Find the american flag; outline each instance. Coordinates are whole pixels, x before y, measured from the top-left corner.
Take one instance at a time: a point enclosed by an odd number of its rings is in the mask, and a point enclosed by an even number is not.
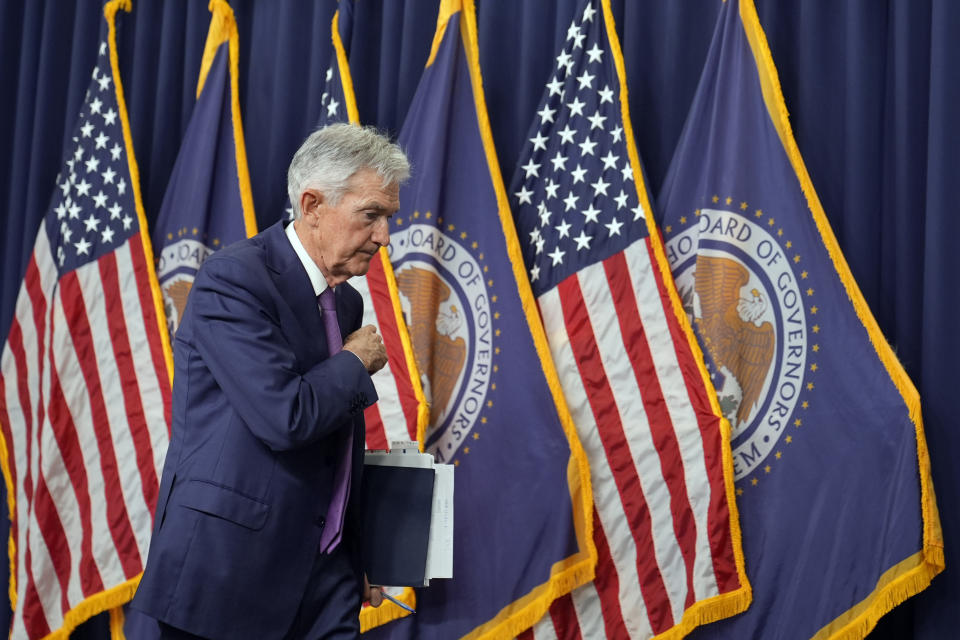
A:
[[[156,299],[156,286],[137,184],[116,62],[112,21],[118,2],[110,2],[105,11],[111,29],[102,28],[98,59],[68,147],[50,207],[40,228],[17,301],[15,315],[0,359],[0,422],[5,447],[4,472],[10,499],[15,599],[11,638],[39,638],[61,629],[64,634],[90,616],[130,599],[145,562],[162,461],[168,442],[170,384]]]
[[[595,506],[594,535],[599,555],[595,581],[556,601],[547,615],[526,637],[648,638],[676,628],[683,634],[700,623],[742,611],[751,598],[743,568],[732,494],[732,466],[720,423],[689,338],[669,293],[672,285],[659,238],[651,222],[641,169],[632,145],[620,51],[607,3],[594,0],[571,23],[510,188],[526,265],[567,401],[590,462]]]
[[[350,279],[350,284],[360,292],[364,300],[364,325],[374,324],[382,335],[388,355],[388,364],[372,378],[379,397],[378,402],[365,410],[367,449],[388,449],[391,442],[417,440],[426,425],[427,409],[413,355],[410,339],[402,312],[394,273],[384,248],[371,262],[367,276]],[[349,67],[347,62],[352,30],[353,0],[342,0],[332,22],[333,49],[330,64],[326,72],[324,89],[321,99],[321,112],[317,126],[322,127],[337,122],[358,122],[358,118]]]

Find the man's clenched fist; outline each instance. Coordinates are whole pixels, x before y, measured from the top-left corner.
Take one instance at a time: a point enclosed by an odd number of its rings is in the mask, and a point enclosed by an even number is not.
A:
[[[348,336],[343,348],[358,356],[365,366],[369,373],[373,374],[383,368],[387,362],[387,355],[383,340],[374,325],[367,325],[362,327]]]

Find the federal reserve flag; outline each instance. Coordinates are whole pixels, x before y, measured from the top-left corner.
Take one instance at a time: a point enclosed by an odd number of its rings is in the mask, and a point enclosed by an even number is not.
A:
[[[678,636],[701,624],[743,611],[750,602],[733,496],[733,472],[726,424],[722,422],[693,337],[672,283],[663,247],[653,224],[643,173],[633,142],[621,53],[608,1],[589,0],[573,20],[550,77],[510,189],[526,265],[564,391],[590,462],[595,508],[594,538],[598,551],[596,580],[558,601],[532,632],[533,637],[648,638],[670,633]]]
[[[83,104],[65,149],[62,168],[26,270],[0,363],[0,451],[10,510],[11,638],[66,637],[80,622],[131,599],[145,563],[162,461],[168,445],[170,416],[169,346],[166,339],[118,66],[114,20],[120,7],[129,12],[130,3],[114,0],[105,5],[99,52]]]
[[[754,590],[754,604],[743,615],[702,628],[697,638],[862,638],[890,608],[926,587],[943,568],[944,557],[917,392],[881,334],[843,258],[793,138],[774,65],[752,0],[728,0],[723,6],[699,87],[660,197],[668,258],[684,305],[693,322],[724,413],[732,424],[732,445],[747,571]]]
[[[414,167],[414,176],[400,191],[401,208],[391,222],[390,256],[430,409],[425,448],[441,462],[455,465],[453,580],[436,580],[417,593],[417,613],[369,632],[396,638],[511,638],[541,617],[555,598],[593,578],[592,509],[587,463],[562,396],[529,286],[492,143],[480,78],[473,2],[443,1],[431,54],[399,138]]]
[[[211,0],[209,5],[212,15],[198,81],[197,99],[168,184],[153,235],[157,251],[157,273],[162,291],[168,327],[171,337],[176,331],[197,271],[206,258],[217,249],[257,233],[239,106],[238,69],[239,44],[236,24],[232,10],[225,0]]]

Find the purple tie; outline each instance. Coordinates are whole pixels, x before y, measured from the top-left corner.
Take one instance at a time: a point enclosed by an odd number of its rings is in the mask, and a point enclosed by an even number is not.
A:
[[[352,461],[352,426],[343,437],[342,449],[333,491],[320,540],[321,550],[328,553],[335,549],[340,541],[344,515],[350,490]],[[330,357],[341,351],[343,345],[337,318],[335,293],[329,286],[318,297],[324,323]]]

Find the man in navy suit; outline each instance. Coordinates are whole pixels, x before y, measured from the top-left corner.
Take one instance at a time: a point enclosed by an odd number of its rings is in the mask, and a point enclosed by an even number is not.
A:
[[[361,327],[362,297],[345,281],[365,274],[374,255],[389,242],[388,219],[399,208],[399,185],[409,177],[409,164],[401,149],[371,128],[335,124],[312,134],[295,154],[288,173],[288,188],[296,219],[285,227],[280,223],[212,255],[199,270],[175,338],[172,437],[165,462],[146,569],[132,606],[158,620],[163,638],[353,638],[359,635],[359,611],[362,598],[380,604],[380,590],[368,586],[361,570],[359,505],[364,435],[363,410],[378,399],[370,375],[383,367],[388,357],[374,326]]]

